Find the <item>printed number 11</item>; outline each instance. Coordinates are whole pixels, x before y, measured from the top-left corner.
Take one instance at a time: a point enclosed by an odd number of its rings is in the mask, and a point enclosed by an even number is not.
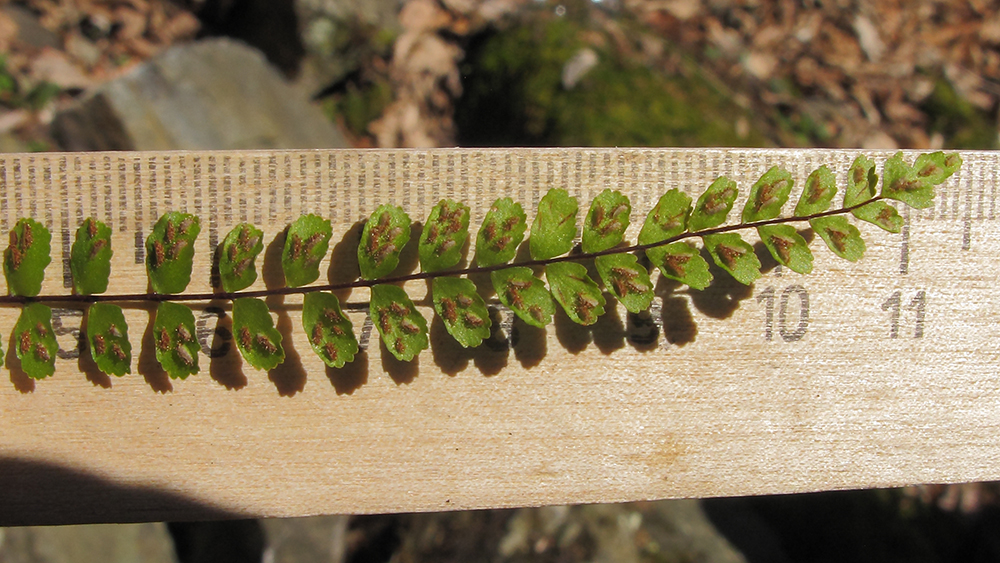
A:
[[[890,312],[890,339],[896,339],[899,335],[899,325],[902,300],[902,292],[898,290],[891,294],[888,298],[881,306],[882,310]],[[906,308],[911,311],[915,311],[916,317],[915,319],[914,338],[922,338],[924,333],[926,301],[926,291],[920,290],[915,295]]]

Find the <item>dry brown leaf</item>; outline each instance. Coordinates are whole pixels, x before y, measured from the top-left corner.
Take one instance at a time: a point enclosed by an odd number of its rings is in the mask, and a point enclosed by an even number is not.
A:
[[[81,68],[69,60],[66,54],[60,51],[49,48],[45,48],[32,60],[30,74],[33,80],[37,82],[49,82],[58,86],[63,89],[86,89],[92,85],[92,81]]]
[[[452,16],[438,5],[434,0],[411,0],[404,4],[399,16],[399,22],[405,29],[413,31],[434,31],[447,27],[451,22]]]
[[[0,51],[5,53],[9,51],[11,46],[11,43],[17,39],[19,29],[15,21],[4,12],[0,10]]]
[[[113,14],[114,20],[118,26],[116,33],[117,38],[124,41],[130,42],[145,35],[147,27],[147,18],[145,14],[125,6],[121,6],[116,9]]]
[[[161,26],[153,28],[158,40],[167,43],[171,43],[179,39],[188,39],[194,37],[201,28],[201,24],[197,17],[191,13],[186,11],[180,11],[174,15]]]

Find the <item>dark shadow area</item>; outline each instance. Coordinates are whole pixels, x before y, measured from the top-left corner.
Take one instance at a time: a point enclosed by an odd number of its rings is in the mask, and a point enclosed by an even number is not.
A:
[[[643,352],[647,352],[655,350],[659,348],[660,328],[654,320],[650,311],[644,311],[640,313],[628,313],[626,318],[628,339],[629,344],[638,351]]]
[[[339,242],[332,246],[330,265],[327,272],[327,279],[330,284],[338,284],[349,283],[360,278],[360,272],[357,254],[363,229],[366,221],[362,220],[353,224],[347,231]],[[342,302],[352,293],[350,289],[334,292]]]
[[[286,360],[268,372],[268,378],[275,386],[280,396],[290,397],[303,390],[306,383],[306,373],[298,353],[291,344],[292,340],[293,324],[284,306],[284,296],[272,295],[264,299],[268,308],[277,315],[276,328],[282,337],[282,343]],[[266,246],[263,253],[262,278],[268,289],[285,287],[284,273],[281,264],[281,255],[287,232],[287,227]]]
[[[547,352],[547,341],[545,329],[532,326],[525,323],[515,316],[511,325],[509,337],[512,343],[515,359],[525,368],[536,367],[542,360]]]
[[[758,242],[753,245],[754,251],[761,265],[760,271],[762,275],[772,272],[775,268],[780,267],[780,265],[771,254],[763,242]]]
[[[405,245],[400,253],[398,265],[390,275],[397,276],[405,275],[416,272],[419,267],[419,261],[418,244],[423,228],[423,224],[417,220],[410,224],[410,241]]]
[[[283,296],[271,296],[265,300],[270,310],[276,313],[277,317],[276,328],[282,337],[282,344],[285,354],[285,360],[269,371],[268,378],[275,386],[282,397],[290,397],[303,390],[307,379],[307,375],[300,356],[292,344],[293,323],[286,309],[280,307],[284,301]]]
[[[15,349],[17,345],[13,332],[9,337],[5,361],[5,365],[10,372],[10,379],[16,390],[23,394],[35,392],[35,380],[27,375],[23,370],[19,359],[16,354]]]
[[[492,376],[498,374],[507,364],[511,349],[515,342],[509,338],[510,326],[505,326],[500,311],[493,307],[488,307],[491,322],[490,337],[484,340],[480,348],[482,352],[474,358],[475,365],[484,376]]]
[[[0,456],[0,473],[3,477],[3,485],[0,489],[0,526],[53,525],[113,522],[140,522],[162,520],[210,520],[235,518],[239,516],[182,495],[159,489],[121,485],[75,469],[50,463]]]
[[[419,374],[419,356],[408,362],[401,361],[396,358],[386,348],[380,337],[378,342],[382,343],[380,350],[382,367],[385,372],[398,386],[412,383]]]
[[[173,386],[167,373],[156,359],[154,337],[153,333],[156,315],[155,303],[148,303],[143,306],[150,314],[141,341],[137,364],[138,371],[153,390],[159,393],[165,393],[173,390]]]
[[[406,531],[402,527],[402,521],[405,517],[401,515],[364,515],[352,518],[349,527],[349,532],[366,540],[357,543],[349,548],[345,556],[345,563],[366,563],[389,562],[402,543],[402,538]]]
[[[931,504],[906,502],[900,489],[864,491],[845,491],[805,494],[705,500],[703,506],[712,523],[753,563],[796,562],[830,563],[847,561],[860,562],[985,562],[1000,561],[1000,544],[995,531],[1000,530],[1000,509],[990,505],[974,514],[944,511]]]
[[[286,226],[283,230],[274,237],[271,242],[266,245],[262,253],[262,265],[260,273],[261,279],[267,289],[275,289],[285,287],[285,281],[283,269],[281,265],[281,256],[287,235],[288,227]]]
[[[265,54],[266,58],[287,76],[292,77],[298,73],[305,50],[299,34],[299,24],[293,0],[207,0],[198,6],[196,13],[203,24],[203,35],[233,37],[257,48]]]
[[[212,250],[212,257],[210,269],[209,280],[210,287],[217,292],[222,292],[221,282],[220,261],[220,254],[222,250],[222,242],[219,242]]]
[[[434,362],[442,371],[450,376],[454,376],[468,368],[471,361],[483,375],[490,376],[499,373],[507,364],[507,360],[511,346],[502,326],[502,320],[498,311],[491,307],[489,311],[491,318],[490,337],[484,340],[480,346],[473,348],[465,348],[449,334],[441,319],[436,314],[430,324],[429,330],[430,346]]]
[[[90,352],[89,346],[84,346],[78,358],[77,366],[80,371],[85,374],[86,379],[95,386],[109,390],[112,386],[112,381],[109,375],[100,370]]]
[[[347,535],[358,540],[348,544],[344,560],[349,563],[370,563],[394,561],[417,561],[451,563],[477,562],[501,560],[531,562],[569,563],[594,560],[594,549],[580,549],[581,544],[588,544],[590,534],[584,525],[560,535],[570,525],[556,526],[555,533],[544,529],[548,521],[531,520],[534,529],[526,531],[526,543],[547,549],[527,552],[518,551],[506,558],[499,555],[504,538],[509,536],[512,519],[519,514],[519,510],[474,510],[470,511],[417,514],[356,516],[351,519]],[[557,546],[555,541],[548,543],[554,536],[559,538]]]
[[[367,383],[368,379],[369,363],[369,358],[366,351],[359,351],[356,355],[354,361],[346,364],[341,368],[336,368],[326,367],[326,374],[338,395],[350,395]]]
[[[248,385],[248,379],[243,370],[243,362],[242,357],[232,343],[232,315],[221,313],[219,317],[213,334],[212,349],[209,365],[209,374],[212,379],[229,390],[240,390]]]
[[[662,296],[661,305],[661,317],[663,334],[667,343],[681,347],[695,341],[698,331],[691,310],[690,305],[687,300],[672,291]]]
[[[435,313],[429,325],[429,334],[430,348],[434,363],[445,373],[451,377],[466,369],[478,350],[465,348],[449,334],[441,318]]]
[[[690,289],[693,305],[700,311],[707,316],[718,319],[725,319],[730,317],[739,307],[740,302],[752,296],[754,287],[745,285],[734,279],[731,275],[716,264],[708,251],[703,248],[701,254],[709,266],[709,270],[713,277],[712,281],[707,288],[701,291]],[[662,281],[667,281],[664,277],[660,277]]]
[[[232,521],[200,522],[169,522],[168,528],[174,542],[175,551],[179,563],[254,563],[261,561],[267,544],[265,533],[259,521],[255,520],[234,520]]]
[[[95,361],[91,353],[90,347],[86,336],[87,332],[88,314],[85,313],[81,321],[81,325],[78,340],[78,348],[79,352],[77,364],[79,371],[85,374],[86,379],[95,386],[107,389],[112,388],[112,382],[109,375],[100,370]]]
[[[594,343],[602,353],[609,354],[616,350],[625,347],[626,329],[619,312],[617,300],[609,294],[605,294],[606,299],[605,314],[600,316],[596,322],[589,328]]]
[[[568,352],[575,355],[583,351],[592,342],[592,337],[590,327],[578,324],[568,317],[561,305],[557,303],[556,312],[553,316],[553,323],[556,337],[562,347]]]

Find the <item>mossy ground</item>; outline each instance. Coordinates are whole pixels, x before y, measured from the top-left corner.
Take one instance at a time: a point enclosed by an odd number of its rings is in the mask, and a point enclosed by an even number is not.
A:
[[[942,134],[945,139],[945,145],[958,149],[998,149],[998,135],[995,116],[972,105],[968,100],[964,99],[946,79],[942,78],[936,81],[933,91],[921,107],[930,117],[929,131]]]
[[[737,122],[753,123],[747,112],[718,90],[692,65],[685,66],[686,71],[672,74],[640,62],[641,57],[619,53],[614,39],[580,18],[536,17],[506,29],[490,31],[472,42],[462,65],[464,94],[455,107],[460,144],[467,146],[501,145],[610,146],[759,146],[768,144],[766,137],[752,130],[739,132]],[[562,82],[562,71],[568,60],[587,47],[595,51],[599,61],[573,88],[565,88]]]

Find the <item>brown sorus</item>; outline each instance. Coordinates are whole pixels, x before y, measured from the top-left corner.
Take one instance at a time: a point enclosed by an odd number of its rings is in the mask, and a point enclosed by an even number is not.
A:
[[[312,251],[318,242],[324,238],[324,233],[318,232],[313,234],[305,241],[304,246],[304,251],[308,253]]]
[[[794,241],[778,236],[771,236],[770,241],[783,261],[787,263],[790,258],[790,249],[795,245]]]
[[[236,263],[234,267],[233,272],[236,276],[242,276],[243,274],[248,268],[252,262],[251,258],[245,258]]]
[[[193,337],[186,327],[183,325],[177,325],[176,332],[178,341],[183,342],[188,342],[193,341]]]
[[[268,353],[274,353],[277,351],[277,347],[266,336],[261,334],[257,336],[255,340],[257,345],[262,349]]]
[[[384,335],[391,331],[391,324],[389,318],[388,312],[383,310],[379,313],[378,317],[379,327]]]
[[[165,260],[165,254],[163,244],[159,241],[154,241],[153,246],[154,253],[152,259],[153,257],[154,262],[153,266],[155,267],[163,264]]]
[[[457,317],[455,301],[449,298],[443,298],[440,300],[441,308],[441,315],[443,319],[451,323],[456,323]]]
[[[827,232],[830,238],[834,245],[840,252],[844,252],[846,248],[846,241],[848,237],[848,233],[833,229],[827,229]]]
[[[336,346],[331,342],[327,342],[323,347],[326,354],[330,360],[335,362],[337,360],[338,354]]]
[[[665,262],[664,266],[678,277],[684,277],[686,273],[686,265],[690,260],[691,256],[684,254],[668,254],[665,258]]]
[[[718,254],[730,269],[735,269],[736,265],[736,261],[745,253],[741,249],[723,244],[719,244],[716,248]]]
[[[90,254],[90,258],[93,259],[107,244],[107,239],[98,239],[93,242],[92,248]]]
[[[605,210],[602,206],[598,205],[594,207],[594,213],[592,217],[592,228],[598,228],[604,220]]]
[[[249,349],[252,345],[252,336],[250,331],[247,326],[242,326],[239,331],[239,339],[240,343],[244,349]]]
[[[20,250],[15,246],[10,246],[8,249],[8,255],[10,263],[12,269],[18,269],[22,260],[22,254]]]
[[[487,242],[493,241],[496,237],[496,227],[495,223],[491,222],[484,225],[483,229]]]
[[[302,240],[299,236],[292,234],[290,241],[291,249],[289,254],[292,261],[297,260],[301,256],[302,252]]]
[[[507,292],[506,292],[509,300],[514,307],[519,309],[524,307],[524,301],[519,291],[516,287],[508,287]]]
[[[161,327],[158,335],[158,339],[156,344],[158,349],[162,351],[169,349],[171,343],[170,338],[168,332],[165,328]]]
[[[183,364],[190,367],[194,365],[194,358],[188,349],[184,345],[180,344],[176,348],[176,353],[179,358]]]
[[[531,305],[528,309],[529,314],[538,322],[544,322],[545,320],[544,312],[539,305]]]
[[[449,239],[445,241],[441,245],[436,248],[435,254],[440,255],[455,247],[458,243],[453,239]]]
[[[176,259],[179,255],[182,250],[187,246],[188,242],[185,240],[179,240],[171,246],[169,254],[169,258]]]
[[[469,326],[476,328],[482,327],[485,323],[485,321],[479,317],[468,312],[463,315],[464,322]]]
[[[48,362],[51,358],[47,349],[40,343],[36,343],[34,349],[36,356],[44,362]]]

